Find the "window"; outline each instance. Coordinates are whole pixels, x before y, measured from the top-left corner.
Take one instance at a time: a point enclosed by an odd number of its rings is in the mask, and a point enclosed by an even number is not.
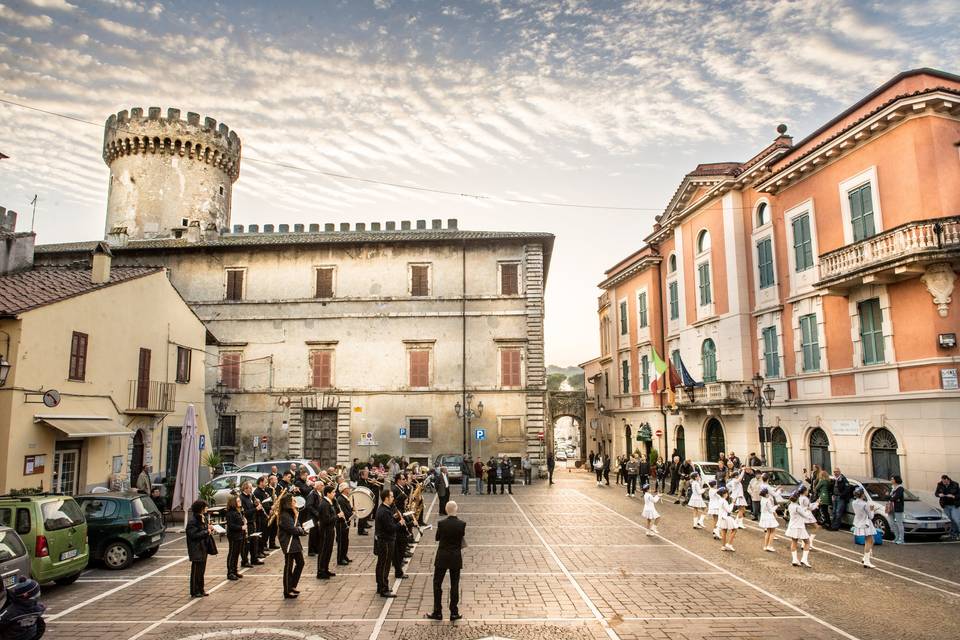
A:
[[[409,357],[409,386],[413,388],[426,388],[430,386],[430,357],[431,353],[429,349],[412,349],[408,351]]]
[[[864,365],[884,363],[884,340],[882,330],[882,316],[878,297],[858,303],[858,308],[860,323],[860,331],[862,351],[862,360]]]
[[[710,278],[710,267],[709,262],[706,262],[698,265],[699,287],[699,302],[700,306],[706,306],[712,303],[712,298]]]
[[[223,447],[237,447],[237,430],[236,426],[237,420],[237,415],[221,415],[219,418],[219,445]]]
[[[609,373],[609,372],[604,370],[604,383],[605,397],[608,398],[610,397]]]
[[[820,370],[820,356],[817,318],[816,314],[809,314],[800,317],[801,340],[802,356],[802,367],[805,372]]]
[[[630,375],[629,364],[629,360],[623,360],[621,364],[622,370],[622,393],[626,394],[630,393],[630,381],[629,377]]]
[[[238,301],[243,299],[244,287],[244,269],[228,269],[226,272],[226,293],[225,300]]]
[[[626,300],[619,303],[620,323],[620,334],[625,336],[628,332],[628,309]]]
[[[520,267],[519,263],[500,263],[500,291],[501,295],[519,295],[519,277]]]
[[[44,528],[48,531],[56,531],[78,526],[84,524],[85,520],[82,512],[78,504],[71,498],[61,498],[54,501],[50,501],[41,503],[41,512],[44,522]]]
[[[72,335],[68,377],[70,380],[81,381],[85,381],[85,371],[87,355],[88,335],[84,333],[77,332],[73,332]]]
[[[429,439],[429,418],[408,418],[408,431],[410,439]]]
[[[759,285],[761,289],[769,287],[774,284],[774,271],[772,251],[772,239],[768,237],[761,240],[757,243],[757,260],[759,275]]]
[[[522,417],[501,417],[499,420],[499,427],[500,431],[499,435],[501,439],[508,439],[519,440],[523,438],[522,423]]]
[[[710,382],[715,382],[717,378],[717,373],[716,350],[715,345],[712,339],[706,339],[702,344],[701,352],[702,356],[703,380],[705,383]]]
[[[649,362],[649,358],[646,354],[641,357],[642,391],[648,391],[650,386]]]
[[[678,349],[674,349],[671,353],[671,357],[672,365],[675,371],[679,373],[680,369],[680,353]]]
[[[410,296],[430,296],[430,265],[426,264],[416,264],[409,267],[410,287]]]
[[[810,219],[809,214],[805,213],[793,219],[792,223],[793,237],[793,241],[795,256],[795,270],[798,272],[805,271],[813,266],[812,242],[811,238]]]
[[[335,267],[318,267],[316,270],[316,289],[315,298],[334,298],[334,277]]]
[[[332,374],[333,351],[329,350],[311,350],[309,354],[309,361],[311,373],[310,386],[316,388],[327,389],[333,387]]]
[[[857,242],[875,235],[875,227],[871,184],[867,183],[848,192],[851,222],[853,231],[853,241]]]
[[[676,281],[668,283],[669,303],[669,316],[670,320],[677,320],[679,317],[679,304],[678,283]]]
[[[192,351],[190,348],[178,346],[177,353],[176,382],[182,384],[189,383],[191,374]]]
[[[521,373],[521,348],[505,348],[500,350],[501,366],[501,387],[518,387],[522,386]]]
[[[645,329],[648,325],[647,300],[647,292],[641,292],[638,296],[638,326]]]
[[[677,258],[675,253],[671,253],[668,259],[668,273],[675,273],[677,270]]]
[[[697,238],[697,243],[696,245],[698,254],[706,252],[710,250],[711,246],[711,241],[709,233],[707,230],[701,230]]]
[[[763,353],[766,377],[773,378],[779,377],[779,364],[778,339],[776,327],[773,326],[762,329],[763,349]]]
[[[220,381],[229,389],[239,389],[241,386],[241,358],[242,354],[238,352],[228,352],[220,354]]]
[[[766,202],[762,202],[757,206],[756,213],[756,226],[761,227],[765,225],[770,221],[769,216],[768,205]]]

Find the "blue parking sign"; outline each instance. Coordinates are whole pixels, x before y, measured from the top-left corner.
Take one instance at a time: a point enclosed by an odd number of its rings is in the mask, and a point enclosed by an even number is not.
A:
[[[400,427],[399,432],[399,437],[402,439],[406,439],[407,437],[408,432],[407,428],[403,427]]]
[[[481,441],[485,439],[485,429],[476,429],[475,433],[477,441]]]
[[[206,436],[202,433],[199,437],[199,450],[203,451],[205,448],[206,440]]]

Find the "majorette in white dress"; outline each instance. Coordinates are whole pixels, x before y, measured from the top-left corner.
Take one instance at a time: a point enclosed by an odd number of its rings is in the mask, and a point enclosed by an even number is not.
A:
[[[776,528],[780,525],[775,514],[776,506],[774,498],[768,494],[766,497],[761,497],[760,501],[761,507],[761,514],[759,522],[759,526],[763,529]]]
[[[654,520],[660,517],[660,516],[655,507],[655,503],[660,501],[660,497],[659,494],[655,494],[648,492],[644,494],[644,507],[640,517],[650,520]]]
[[[806,496],[800,496],[797,503],[802,507],[804,515],[804,521],[808,524],[816,524],[817,520],[812,511],[814,507],[819,505],[811,505],[809,498]]]
[[[734,507],[748,506],[744,496],[742,481],[744,472],[742,469],[738,475],[728,478],[725,486],[728,488],[730,498]]]
[[[718,515],[719,513],[718,526],[719,529],[733,530],[738,528],[737,519],[731,515],[734,507],[731,503],[721,497],[718,506]]]
[[[788,514],[789,520],[785,535],[789,538],[796,540],[805,540],[809,539],[809,535],[806,530],[806,521],[803,507],[797,502],[790,502],[788,509]]]
[[[872,521],[872,509],[870,503],[863,499],[858,499],[853,501],[852,505],[854,514],[853,527],[853,531],[854,535],[869,537],[874,535],[877,531]]]
[[[717,494],[717,489],[712,487],[708,489],[709,503],[707,513],[709,515],[719,515],[720,503],[721,498]]]
[[[700,480],[693,480],[690,485],[691,487],[691,495],[688,502],[688,506],[701,509],[705,508],[707,505],[703,498],[704,487]]]

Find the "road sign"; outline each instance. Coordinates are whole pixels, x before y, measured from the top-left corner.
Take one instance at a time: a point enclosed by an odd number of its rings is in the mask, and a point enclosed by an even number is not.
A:
[[[408,436],[408,431],[406,427],[400,427],[399,430],[399,437],[402,439],[406,439]]]
[[[260,448],[262,452],[266,453],[268,451],[269,443],[269,436],[261,436],[260,444]]]
[[[658,429],[659,430],[656,430],[655,434],[657,437],[661,437],[663,434],[662,430]]]
[[[206,439],[205,435],[201,434],[200,436],[199,434],[199,450],[205,450]]]
[[[477,441],[481,441],[485,439],[485,429],[476,429],[475,434]]]
[[[542,430],[538,432],[538,439],[542,441],[545,437],[545,433]]]
[[[257,450],[260,446],[260,436],[258,435],[253,437],[253,447]]]

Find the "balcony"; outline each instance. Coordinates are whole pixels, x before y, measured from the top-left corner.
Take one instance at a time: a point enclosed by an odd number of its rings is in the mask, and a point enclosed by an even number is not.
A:
[[[610,305],[609,292],[605,292],[598,297],[598,311],[603,309]]]
[[[703,386],[693,388],[694,397],[692,402],[686,390],[678,388],[676,392],[676,402],[678,407],[688,411],[696,409],[705,409],[712,413],[740,413],[744,404],[742,390],[749,382],[735,381],[719,381],[707,383]]]
[[[176,384],[157,381],[130,380],[128,401],[126,413],[131,414],[143,415],[166,414],[174,412],[175,406]]]
[[[949,217],[911,222],[858,242],[821,255],[820,260],[820,280],[816,285],[842,295],[848,290],[862,284],[889,283],[916,277],[922,274],[929,263],[955,259],[960,253],[960,217]]]

